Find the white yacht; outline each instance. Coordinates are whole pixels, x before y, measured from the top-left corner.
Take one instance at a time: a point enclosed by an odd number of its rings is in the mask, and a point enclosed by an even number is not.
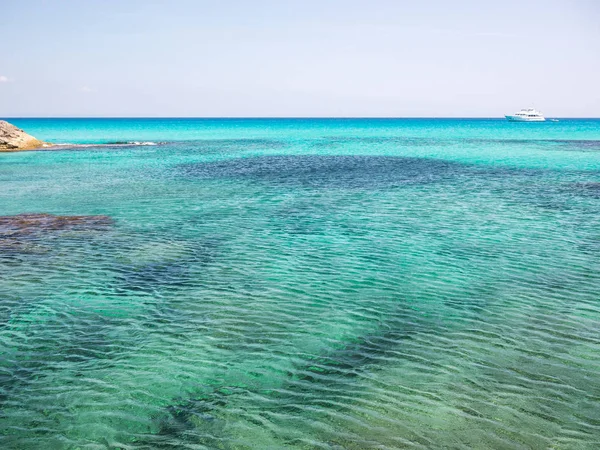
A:
[[[512,121],[537,122],[541,122],[546,120],[543,114],[533,108],[526,108],[514,114],[505,116],[507,120]]]

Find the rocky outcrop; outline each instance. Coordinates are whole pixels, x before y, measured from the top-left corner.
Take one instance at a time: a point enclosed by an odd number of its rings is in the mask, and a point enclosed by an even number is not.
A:
[[[79,216],[62,216],[43,213],[36,214],[22,214],[11,216],[0,216],[0,255],[4,256],[48,252],[50,243],[55,242],[61,237],[72,237],[77,234],[107,231],[114,223],[112,217],[101,215]]]
[[[35,214],[21,214],[10,216],[0,216],[0,236],[28,236],[40,232],[49,232],[54,231],[96,229],[103,228],[113,223],[113,219],[108,216],[102,215],[76,216],[63,216],[44,213],[39,213]]]
[[[33,150],[44,147],[49,147],[50,145],[26,133],[22,130],[7,122],[0,119],[0,152],[11,151]]]

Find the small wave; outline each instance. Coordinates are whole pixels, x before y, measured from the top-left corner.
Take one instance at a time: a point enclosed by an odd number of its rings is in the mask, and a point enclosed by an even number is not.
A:
[[[116,141],[114,142],[110,142],[105,145],[122,145],[141,146],[155,146],[161,144],[157,142],[147,141]]]
[[[116,142],[98,143],[52,143],[44,148],[50,149],[59,147],[66,148],[91,148],[114,147],[120,147],[143,146],[155,146],[165,144],[166,142],[138,141],[114,141]]]

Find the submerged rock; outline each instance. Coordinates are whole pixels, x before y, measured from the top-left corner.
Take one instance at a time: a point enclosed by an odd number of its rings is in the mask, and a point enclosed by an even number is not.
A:
[[[101,215],[79,216],[63,216],[42,213],[38,214],[22,214],[11,216],[0,216],[0,236],[20,237],[47,231],[54,231],[104,228],[108,225],[112,224],[113,220],[108,216]]]
[[[43,214],[22,214],[11,216],[0,216],[0,260],[11,255],[32,254],[42,254],[47,252],[51,249],[47,245],[53,238],[65,232],[96,231],[106,230],[114,221],[110,217],[101,215],[83,216],[60,216]]]
[[[9,151],[14,151],[31,150],[49,146],[51,145],[39,140],[13,125],[0,119],[0,152]]]

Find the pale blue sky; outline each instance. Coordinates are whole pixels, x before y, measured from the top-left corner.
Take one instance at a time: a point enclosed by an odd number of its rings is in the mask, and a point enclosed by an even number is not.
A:
[[[220,1],[188,0],[87,0],[83,1],[37,0],[0,0],[0,40],[3,50],[0,59],[0,117],[33,116],[377,116],[421,116],[494,117],[533,104],[551,117],[600,117],[600,0],[415,1],[387,0]]]

